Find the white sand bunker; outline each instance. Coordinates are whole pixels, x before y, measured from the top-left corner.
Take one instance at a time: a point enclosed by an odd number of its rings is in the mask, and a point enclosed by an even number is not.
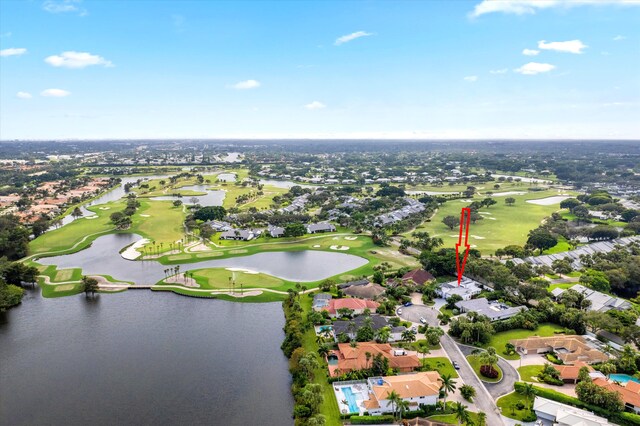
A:
[[[85,219],[95,219],[99,217],[96,215],[92,215],[94,216],[86,216]]]
[[[505,192],[497,192],[492,194],[493,196],[498,197],[514,195],[525,195],[526,193],[527,192],[517,191],[509,191]]]
[[[333,250],[344,251],[349,250],[349,247],[347,246],[341,246],[333,245],[329,248]]]
[[[477,213],[487,215],[492,215],[492,213],[488,212],[480,211]]]
[[[120,254],[125,259],[130,260],[134,260],[138,258],[142,254],[137,250],[142,247],[150,241],[146,238],[142,238],[130,246]]]
[[[353,236],[354,237],[345,237],[345,241],[346,240],[352,241],[357,240],[357,237]]]
[[[100,210],[110,210],[110,207],[99,207]]]
[[[538,199],[526,200],[527,203],[546,206],[556,204],[558,204],[566,199],[571,198],[571,196],[567,195],[559,195],[557,196],[553,196],[540,199]]]
[[[241,268],[224,268],[227,270],[233,272],[240,272],[248,274],[254,274],[252,275],[259,274],[259,272]]]
[[[488,217],[485,219],[493,220],[497,220],[497,219],[492,217]]]
[[[241,293],[239,292],[231,293],[233,292],[218,291],[214,291],[210,293],[213,295],[225,295],[238,298],[248,297],[261,295],[263,291],[256,290],[253,290],[249,291],[245,291]]]
[[[322,246],[320,245],[314,245],[311,247],[315,248],[319,248]]]
[[[465,203],[469,203],[473,201],[470,199],[461,199],[463,200],[459,200],[459,201]]]
[[[478,239],[481,240],[486,239],[486,237],[478,236],[474,235],[470,235],[470,237],[474,239]]]
[[[147,214],[140,214],[141,217],[146,217],[144,218],[149,217],[151,216]]]
[[[473,244],[469,246],[471,247],[469,248],[477,248],[477,245]]]

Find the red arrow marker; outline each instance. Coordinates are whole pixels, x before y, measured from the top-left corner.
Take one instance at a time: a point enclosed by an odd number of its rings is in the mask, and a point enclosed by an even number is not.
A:
[[[471,209],[467,207],[461,209],[460,227],[459,238],[458,242],[455,246],[456,252],[456,264],[458,285],[460,285],[464,271],[468,256],[470,248],[468,241],[469,235],[469,227],[470,221]],[[465,231],[464,244],[464,253],[463,258],[461,263],[459,255],[461,245],[463,245],[463,227]],[[464,217],[466,212],[466,218]]]

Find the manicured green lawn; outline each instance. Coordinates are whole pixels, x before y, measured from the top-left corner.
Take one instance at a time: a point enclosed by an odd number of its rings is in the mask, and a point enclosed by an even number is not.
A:
[[[459,377],[457,373],[449,359],[445,357],[425,357],[423,361],[423,365],[425,366],[427,371],[438,371],[442,375],[449,375],[454,378]],[[418,357],[422,359],[421,355]]]
[[[501,413],[505,416],[516,420],[521,421],[528,415],[532,412],[528,408],[532,402],[524,399],[523,396],[515,392],[513,392],[498,399],[496,403],[499,408],[501,409]],[[519,410],[515,407],[518,402],[524,403],[525,409]]]
[[[557,288],[565,289],[565,290],[577,284],[578,283],[559,283],[557,284],[553,284],[549,285],[548,290],[548,291],[552,291]]]
[[[480,210],[483,214],[484,219],[470,225],[470,243],[484,254],[492,254],[495,250],[512,244],[523,245],[526,241],[528,232],[538,226],[543,219],[559,209],[559,203],[547,206],[527,203],[526,200],[540,199],[557,195],[557,191],[553,190],[530,192],[524,195],[513,195],[517,202],[512,206],[507,206],[504,201],[505,197],[493,197],[498,204]],[[443,217],[451,215],[459,218],[461,209],[470,203],[463,200],[451,200],[442,205],[431,221],[424,224],[424,228],[433,236],[443,238],[445,247],[453,247],[458,238],[456,230],[451,230],[441,222]],[[473,200],[482,200],[485,196],[476,196]],[[527,186],[523,186],[517,191],[526,191]],[[447,191],[445,186],[442,191]]]
[[[571,247],[567,240],[563,237],[559,237],[558,239],[558,243],[553,247],[544,251],[543,254],[554,254],[571,250]]]
[[[544,366],[536,365],[529,365],[527,366],[522,366],[517,369],[520,375],[522,381],[533,382],[539,382],[537,376],[542,370]]]
[[[430,420],[434,422],[439,422],[454,425],[459,425],[458,421],[455,414],[446,414],[442,415],[435,415],[428,418]],[[473,412],[470,412],[470,418],[473,424],[476,424],[477,420],[477,413]]]
[[[493,366],[498,372],[498,377],[494,379],[483,376],[480,372],[481,363],[478,357],[474,355],[470,355],[466,357],[466,358],[476,374],[480,380],[487,382],[498,382],[502,379],[503,373],[500,367],[497,365]]]
[[[240,284],[245,288],[255,287],[274,288],[285,285],[286,281],[273,276],[261,273],[253,274],[240,271],[231,271],[226,268],[211,268],[194,271],[194,277],[201,287],[208,288],[231,288],[231,283],[230,278],[235,281],[236,288],[240,289]]]
[[[537,329],[535,330],[518,329],[506,331],[494,334],[489,343],[482,347],[486,347],[493,346],[499,355],[507,359],[519,359],[519,354],[508,355],[504,354],[505,346],[510,340],[517,339],[521,339],[534,336],[538,336],[542,337],[553,336],[555,331],[562,331],[563,327],[550,323],[544,323],[539,325]]]

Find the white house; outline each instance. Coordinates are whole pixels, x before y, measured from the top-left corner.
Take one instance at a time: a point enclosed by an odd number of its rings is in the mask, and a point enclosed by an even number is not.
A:
[[[596,415],[588,411],[580,409],[554,401],[536,396],[534,403],[534,409],[535,413],[539,419],[546,420],[557,426],[614,426],[606,419]]]
[[[369,394],[369,399],[364,401],[364,405],[368,412],[373,415],[380,415],[387,412],[392,412],[393,408],[391,402],[387,399],[389,394],[394,391],[405,401],[409,402],[409,411],[413,411],[418,410],[420,404],[431,405],[435,405],[437,401],[441,384],[440,374],[436,371],[423,372],[396,376],[378,377],[373,377],[368,379]]]
[[[464,300],[470,300],[474,296],[480,294],[482,289],[480,284],[475,281],[465,277],[464,276],[459,285],[458,284],[457,280],[442,284],[437,290],[436,293],[441,297],[447,299],[453,295],[459,295]]]

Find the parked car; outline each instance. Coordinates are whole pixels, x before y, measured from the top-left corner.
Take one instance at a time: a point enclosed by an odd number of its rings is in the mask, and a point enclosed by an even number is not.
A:
[[[403,305],[403,306],[408,307],[408,306],[412,306],[412,302],[405,302]]]
[[[453,364],[452,362],[454,369],[459,370],[460,368],[457,362],[455,361],[453,361]]]
[[[425,318],[424,317],[420,317],[419,321],[421,322],[419,323],[426,324],[427,324],[427,322]]]
[[[400,308],[397,309],[397,314],[400,315],[402,314],[402,309]]]

